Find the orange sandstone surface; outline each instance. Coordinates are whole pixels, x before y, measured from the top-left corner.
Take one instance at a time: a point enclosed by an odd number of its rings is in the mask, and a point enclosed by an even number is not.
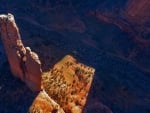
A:
[[[84,106],[86,102],[86,100],[91,84],[94,73],[95,70],[93,68],[86,66],[83,64],[79,63],[71,56],[67,55],[60,61],[48,72],[43,73],[42,78],[42,83],[45,90],[51,98],[55,100],[64,110],[67,113],[81,113]]]
[[[62,110],[64,109],[61,109],[59,105],[52,99],[51,100],[51,96],[50,98],[45,91],[41,91],[37,96],[33,102],[29,110],[30,113],[66,113]]]
[[[7,56],[10,66],[11,71],[14,76],[19,78],[26,83],[29,88],[33,91],[39,91],[39,93],[35,99],[34,99],[32,104],[29,109],[29,113],[82,113],[82,111],[85,105],[88,94],[92,81],[95,70],[94,68],[90,67],[78,62],[77,61],[76,59],[69,55],[67,55],[61,60],[52,67],[49,71],[45,72],[42,72],[41,65],[41,63],[38,56],[34,51],[33,53],[29,47],[25,47],[21,39],[20,33],[18,28],[15,22],[15,20],[12,14],[7,14],[9,15],[0,15],[0,28],[1,36]]]

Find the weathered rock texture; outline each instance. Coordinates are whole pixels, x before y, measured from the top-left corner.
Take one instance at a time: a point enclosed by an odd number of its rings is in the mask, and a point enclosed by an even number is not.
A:
[[[13,75],[19,78],[27,84],[33,91],[37,91],[41,89],[41,64],[37,54],[31,51],[32,50],[28,47],[24,47],[23,43],[22,42],[18,27],[17,26],[14,19],[13,15],[9,14],[7,15],[0,15],[0,26],[1,36],[8,59],[10,66],[11,72],[12,70]]]
[[[43,73],[42,78],[42,84],[45,90],[52,99],[53,99],[64,109],[65,113],[81,113],[86,102],[86,98],[88,94],[91,84],[93,77],[94,72],[95,70],[93,68],[89,67],[77,62],[74,58],[68,55],[65,57],[59,62],[48,72]]]
[[[35,99],[31,106],[29,110],[30,113],[65,113],[55,101],[49,97],[45,91],[41,91]]]
[[[34,91],[38,91],[42,89],[41,88],[43,85],[43,89],[35,99],[32,104],[29,110],[30,113],[81,113],[86,102],[86,99],[90,88],[94,73],[95,70],[93,68],[89,67],[77,62],[73,57],[68,55],[63,59],[56,64],[50,71],[42,73],[40,60],[39,59],[37,54],[31,51],[32,50],[28,47],[24,47],[23,43],[22,42],[20,34],[14,19],[13,15],[10,14],[6,15],[0,15],[1,34],[3,43],[4,45],[12,73],[23,81]],[[42,85],[41,83],[42,80]]]
[[[0,11],[3,13],[14,12],[22,34],[25,37],[24,44],[28,44],[33,50],[37,51],[41,61],[46,70],[55,63],[63,56],[67,53],[70,53],[75,55],[77,59],[94,66],[97,70],[92,86],[87,103],[85,107],[87,112],[82,113],[97,113],[93,110],[101,110],[100,105],[95,104],[93,105],[90,103],[97,103],[97,101],[107,106],[112,111],[115,113],[148,113],[150,103],[149,99],[150,95],[150,48],[150,25],[150,21],[145,21],[145,17],[141,17],[142,21],[146,22],[146,24],[137,24],[142,22],[137,18],[129,18],[129,14],[135,11],[136,15],[146,15],[145,12],[150,13],[149,9],[145,11],[138,6],[142,5],[145,1],[147,2],[144,7],[150,8],[148,5],[149,0],[48,0],[1,0],[0,5]],[[19,98],[20,90],[16,91],[16,86],[21,86],[20,83],[15,83],[14,79],[11,79],[6,72],[8,69],[7,65],[1,44],[0,45],[0,62],[1,66],[0,71],[1,76],[0,77],[0,113],[18,113],[27,108],[22,104],[18,105],[18,103],[22,102],[22,99],[18,100],[14,98],[13,93]],[[23,98],[26,100],[30,100],[32,96],[26,94],[26,90],[21,87],[24,94]],[[89,12],[93,12],[97,16],[90,16]],[[8,80],[14,86],[9,87]],[[136,8],[137,10],[131,11],[129,10]],[[45,65],[48,61],[51,65]],[[100,111],[96,112],[100,113]]]

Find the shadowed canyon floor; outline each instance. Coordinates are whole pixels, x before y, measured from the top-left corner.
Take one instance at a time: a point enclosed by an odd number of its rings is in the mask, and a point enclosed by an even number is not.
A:
[[[149,23],[145,24],[141,28],[134,24],[131,27],[131,31],[134,26],[135,28],[134,33],[128,32],[129,29],[120,29],[120,23],[118,26],[113,22],[104,21],[100,18],[93,16],[93,12],[98,8],[97,12],[103,12],[107,14],[115,15],[115,17],[125,21],[120,8],[123,12],[126,8],[127,0],[114,1],[110,0],[103,1],[95,0],[92,3],[90,0],[72,1],[72,4],[66,0],[59,3],[51,3],[46,7],[44,3],[39,3],[34,1],[24,0],[22,2],[6,1],[2,0],[0,5],[1,13],[13,13],[17,19],[16,21],[19,26],[25,45],[29,46],[38,53],[42,63],[43,63],[42,68],[46,71],[58,61],[67,54],[71,54],[77,58],[80,61],[95,68],[96,72],[86,106],[83,113],[121,113],[150,113],[150,73],[149,71],[150,67],[149,30],[148,32]],[[29,107],[32,103],[32,99],[37,95],[32,93],[22,82],[11,75],[6,57],[4,53],[4,49],[0,41],[0,106],[0,113],[26,113]],[[136,30],[142,31],[140,30],[146,29],[144,33],[140,32],[139,34]],[[120,15],[116,16],[118,10]],[[135,34],[137,34],[138,38],[135,38]],[[92,16],[90,15],[92,10]]]

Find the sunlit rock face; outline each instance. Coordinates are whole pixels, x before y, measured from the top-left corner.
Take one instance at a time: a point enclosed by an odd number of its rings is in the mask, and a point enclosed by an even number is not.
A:
[[[35,52],[32,52],[30,48],[23,45],[18,28],[15,22],[14,18],[12,14],[7,14],[9,15],[0,15],[1,35],[4,46],[10,67],[11,70],[13,75],[19,78],[26,83],[29,88],[33,91],[40,91],[42,87],[43,89],[44,90],[40,92],[34,100],[29,110],[30,113],[36,113],[40,112],[45,113],[64,113],[64,111],[67,113],[81,113],[84,107],[89,91],[95,70],[94,68],[89,67],[77,62],[76,59],[71,56],[68,55],[63,59],[56,64],[50,71],[42,73],[41,67],[41,63],[38,56]],[[61,106],[62,108],[59,107]]]
[[[42,74],[42,83],[43,87],[49,96],[53,99],[64,109],[65,113],[82,113],[83,109],[85,105],[91,84],[95,70],[92,68],[78,62],[77,61],[76,59],[69,55],[66,56],[56,64],[54,66],[49,72],[46,72]]]
[[[23,42],[34,50],[39,56],[41,60],[43,70],[47,70],[68,53],[74,55],[78,60],[96,68],[96,72],[88,101],[85,107],[85,112],[89,112],[95,109],[99,109],[92,112],[102,113],[99,111],[101,110],[100,106],[107,106],[103,109],[115,113],[147,113],[149,110],[150,101],[149,103],[150,75],[150,59],[149,22],[148,17],[149,9],[147,12],[149,1],[143,0],[71,0],[19,0],[1,0],[0,9],[1,14],[10,12],[14,14],[22,35]],[[16,101],[15,102],[11,108],[7,103],[7,98],[3,98],[5,94],[8,98],[12,92],[6,93],[2,93],[6,90],[1,90],[0,103],[0,112],[5,113],[4,109],[8,109],[10,113],[15,113],[21,109],[25,108],[22,103],[19,108]],[[2,55],[0,64],[2,64],[1,69],[2,70],[7,63],[4,52],[2,44],[0,50]],[[0,83],[2,88],[8,88],[8,86],[3,85],[5,80],[0,75]],[[133,18],[130,14],[135,13],[137,16]],[[97,103],[91,107],[91,102]],[[14,93],[19,95],[19,91]],[[1,73],[5,75],[5,73],[1,71]],[[5,81],[13,81],[9,79]],[[146,3],[145,7],[142,5]],[[144,9],[140,10],[142,6]],[[139,16],[144,14],[146,16]],[[49,64],[46,62],[52,62]],[[13,108],[16,108],[15,112]]]
[[[41,91],[34,100],[32,104],[29,109],[29,113],[65,113],[61,107],[60,108],[59,104],[57,104],[52,98],[51,100],[51,96],[50,98],[45,91]]]
[[[95,70],[91,67],[90,67],[78,62],[77,61],[76,59],[69,55],[68,55],[64,57],[64,58],[54,65],[54,67],[48,71],[42,73],[42,81],[43,91],[40,91],[36,98],[34,100],[29,110],[30,113],[39,113],[37,112],[46,113],[82,113],[84,109],[87,99],[93,78],[93,77]],[[103,106],[100,106],[100,109],[103,109]]]
[[[1,34],[2,39],[7,56],[10,66],[11,72],[12,70],[13,75],[19,78],[27,84],[31,90],[36,91],[42,90],[41,89],[41,64],[37,54],[31,51],[32,50],[28,47],[24,47],[24,46],[21,39],[20,35],[19,30],[15,22],[13,15],[9,14],[7,15],[0,15]]]

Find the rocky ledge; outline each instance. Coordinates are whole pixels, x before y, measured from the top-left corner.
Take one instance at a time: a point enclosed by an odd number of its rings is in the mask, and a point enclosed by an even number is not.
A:
[[[17,26],[15,22],[14,18],[12,14],[7,14],[9,15],[0,15],[0,26],[1,36],[10,66],[11,72],[12,72],[14,76],[19,78],[26,83],[29,88],[33,91],[39,91],[39,93],[35,99],[34,99],[32,104],[29,109],[29,113],[81,113],[85,105],[86,101],[93,77],[95,70],[91,67],[90,67],[78,62],[77,61],[76,59],[69,55],[67,55],[53,67],[53,68],[46,72],[42,72],[41,65],[41,63],[38,56],[34,51],[33,53],[29,47],[25,47],[23,43],[22,42],[18,27]]]

